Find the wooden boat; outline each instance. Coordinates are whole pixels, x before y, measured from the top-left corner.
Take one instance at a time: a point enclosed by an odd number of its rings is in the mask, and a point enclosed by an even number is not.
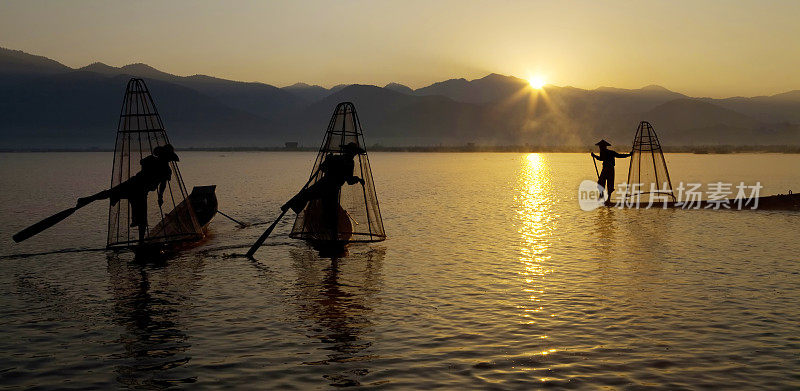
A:
[[[787,194],[780,194],[755,198],[750,200],[744,199],[730,199],[723,203],[715,202],[710,202],[706,200],[695,202],[688,205],[684,202],[666,202],[654,202],[651,204],[647,201],[643,201],[639,203],[638,208],[661,208],[684,209],[690,210],[695,209],[711,209],[734,210],[769,210],[792,211],[800,211],[800,193],[791,193]],[[608,200],[604,206],[611,207],[618,207],[619,205]],[[622,206],[624,208],[633,209],[637,208],[636,204]]]
[[[607,200],[604,206],[634,209],[650,208],[747,210],[769,210],[800,211],[800,194],[780,194],[749,199],[745,198],[735,199],[724,199],[716,201],[702,200],[693,201],[688,200],[680,201],[676,199],[660,142],[652,125],[646,121],[641,121],[634,138],[627,179],[626,183],[636,183],[645,186],[649,183],[657,185],[660,190],[655,192],[641,192],[633,196],[644,198],[637,201],[628,194],[623,205]],[[694,154],[709,154],[709,149],[695,149]],[[726,153],[730,152],[723,149],[716,149],[715,153]],[[652,202],[650,197],[655,197],[660,194],[658,201]]]
[[[216,185],[209,185],[205,186],[195,186],[187,199],[191,204],[198,222],[203,230],[205,231],[207,227],[217,212],[218,208],[218,203],[215,192]]]
[[[204,238],[206,229],[217,212],[218,204],[215,192],[216,185],[208,185],[206,186],[195,186],[187,198],[178,205],[150,230],[145,242],[149,244],[167,244],[173,242],[178,235],[174,235],[175,227],[183,228],[187,225],[194,225],[195,221],[200,229],[191,235],[181,234],[179,242],[197,242]]]
[[[290,235],[290,237],[298,239],[304,239],[323,256],[336,256],[346,253],[346,246],[352,241],[353,231],[353,226],[351,218],[346,210],[337,203],[337,210],[333,212],[326,211],[321,200],[312,200],[304,211],[305,214],[303,232],[308,233],[304,235],[300,234]],[[337,224],[331,224],[331,216],[327,213],[335,213],[334,219]]]

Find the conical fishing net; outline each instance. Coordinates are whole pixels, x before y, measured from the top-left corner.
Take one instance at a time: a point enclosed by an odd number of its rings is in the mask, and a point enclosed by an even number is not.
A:
[[[675,201],[675,198],[663,152],[658,138],[654,129],[650,123],[643,121],[638,126],[633,143],[633,153],[631,157],[627,182],[628,188],[625,195],[642,201]]]
[[[308,196],[309,201],[297,215],[290,237],[315,242],[373,242],[385,240],[385,233],[363,136],[363,131],[353,103],[345,102],[337,105],[331,118],[307,185],[303,190]]]
[[[111,204],[109,212],[107,247],[127,247],[139,243],[139,227],[143,226],[146,231],[144,243],[153,244],[202,239],[202,231],[192,209],[186,201],[187,193],[178,166],[175,161],[168,162],[171,174],[164,189],[162,206],[158,204],[157,188],[136,176],[143,168],[145,158],[151,159],[155,148],[169,144],[163,124],[150,94],[143,80],[134,78],[128,82],[119,120],[114,156],[111,185]]]

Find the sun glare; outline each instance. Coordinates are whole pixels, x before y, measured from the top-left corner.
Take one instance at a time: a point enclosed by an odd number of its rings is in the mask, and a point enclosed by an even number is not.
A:
[[[546,85],[546,82],[542,76],[534,76],[529,79],[529,82],[532,88],[536,89],[540,89]]]

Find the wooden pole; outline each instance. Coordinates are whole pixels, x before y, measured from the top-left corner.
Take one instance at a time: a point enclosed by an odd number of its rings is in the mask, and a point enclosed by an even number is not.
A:
[[[255,252],[260,248],[263,243],[269,236],[276,226],[278,222],[279,222],[289,209],[288,207],[285,211],[284,209],[279,216],[256,241],[251,247],[246,254],[247,258],[252,258]]]
[[[13,236],[13,240],[18,243],[27,239],[49,228],[62,221],[71,215],[77,210],[85,205],[80,205],[65,210],[55,214],[40,221],[20,231]]]

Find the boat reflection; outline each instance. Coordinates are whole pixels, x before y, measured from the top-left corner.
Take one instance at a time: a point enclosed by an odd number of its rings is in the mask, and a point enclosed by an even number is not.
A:
[[[188,310],[191,293],[197,288],[204,262],[198,258],[179,258],[146,263],[139,259],[132,261],[115,253],[107,256],[107,271],[114,302],[114,322],[123,328],[118,340],[122,347],[121,351],[110,358],[119,363],[115,365],[116,379],[121,386],[129,388],[162,389],[197,381],[196,377],[187,374],[185,365],[192,359],[187,353],[190,347],[189,339],[180,320],[181,316]]]
[[[367,336],[373,328],[373,308],[382,284],[381,268],[385,253],[383,249],[364,246],[350,250],[349,256],[345,258],[322,259],[316,252],[310,249],[291,249],[290,254],[297,278],[294,284],[299,316],[307,325],[309,337],[319,341],[321,349],[326,350],[325,359],[305,362],[306,365],[319,365],[324,378],[333,386],[357,386],[361,384],[360,378],[369,373],[366,363],[375,358],[370,351],[374,338]]]
[[[553,210],[552,172],[545,155],[536,153],[523,156],[516,186],[515,206],[517,210],[516,218],[520,237],[519,259],[523,269],[519,273],[524,282],[525,290],[529,295],[530,302],[522,306],[523,314],[526,323],[535,323],[535,314],[544,310],[543,303],[541,298],[545,292],[543,280],[546,275],[552,272],[548,262],[551,256],[548,252],[551,243],[553,231],[553,223],[556,217]]]

